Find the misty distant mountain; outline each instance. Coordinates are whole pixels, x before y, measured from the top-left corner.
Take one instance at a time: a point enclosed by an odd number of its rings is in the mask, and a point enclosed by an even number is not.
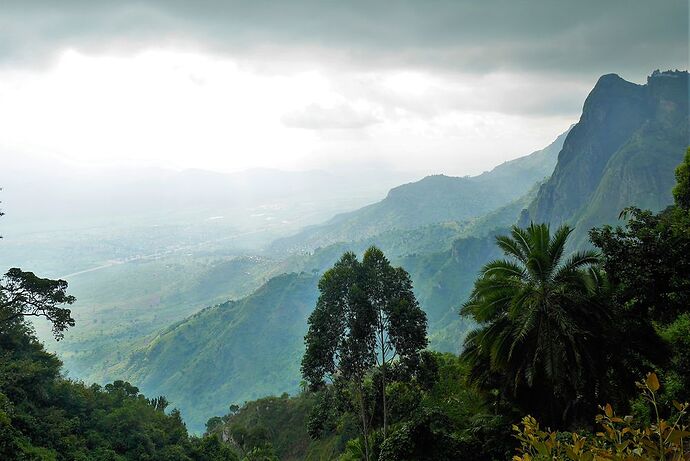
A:
[[[136,169],[84,170],[57,162],[46,168],[38,169],[29,161],[7,164],[0,173],[0,200],[7,215],[2,227],[19,226],[33,230],[48,221],[56,228],[100,225],[105,224],[124,225],[177,223],[219,216],[245,230],[268,225],[282,224],[292,230],[324,220],[336,213],[362,206],[382,197],[389,188],[411,176],[393,172],[371,171],[340,175],[318,170],[293,172],[269,169],[254,169],[228,174],[199,170],[176,171],[156,168]]]
[[[274,243],[273,248],[302,251],[339,242],[351,242],[371,237],[387,231],[412,229],[427,225],[453,221],[467,221],[493,211],[524,195],[537,181],[541,181],[552,173],[559,152],[567,133],[560,134],[548,147],[523,157],[503,163],[490,171],[474,177],[451,177],[443,175],[428,176],[419,181],[392,188],[384,200],[353,212],[340,214],[322,225],[311,227],[293,236],[281,239]]]

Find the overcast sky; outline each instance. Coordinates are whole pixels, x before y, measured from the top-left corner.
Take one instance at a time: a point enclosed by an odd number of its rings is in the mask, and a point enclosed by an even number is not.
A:
[[[4,163],[21,162],[41,163],[57,159],[75,165],[156,166],[234,171],[255,167],[342,170],[365,166],[422,173],[472,174],[545,146],[578,118],[585,97],[600,75],[611,72],[641,84],[654,69],[688,68],[688,0],[553,1],[305,1],[72,1],[2,0],[0,4],[0,153]]]

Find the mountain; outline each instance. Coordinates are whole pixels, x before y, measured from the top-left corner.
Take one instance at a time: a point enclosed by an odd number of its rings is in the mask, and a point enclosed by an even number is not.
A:
[[[453,220],[453,216],[437,214],[439,222],[406,229],[391,229],[354,241],[333,243],[308,254],[295,254],[283,262],[272,262],[276,271],[292,272],[271,279],[252,294],[238,301],[231,301],[206,309],[160,332],[123,361],[108,365],[100,375],[104,382],[114,376],[124,377],[151,394],[164,394],[183,411],[190,428],[199,432],[208,416],[223,413],[229,404],[287,391],[296,392],[300,378],[299,362],[303,349],[302,339],[306,331],[306,320],[316,301],[318,276],[346,251],[361,252],[372,244],[381,247],[394,263],[410,270],[417,294],[429,317],[432,346],[438,350],[458,352],[464,333],[472,326],[457,317],[457,306],[470,290],[476,274],[488,255],[494,254],[493,236],[496,228],[505,228],[516,221],[520,212],[534,196],[536,190],[534,181],[525,195],[480,217],[463,221]],[[563,141],[563,134],[552,145],[525,158],[508,162],[469,181],[464,178],[431,177],[412,188],[427,187],[439,195],[443,189],[430,184],[451,184],[445,191],[475,186],[475,181],[485,188],[511,183],[511,177],[522,183],[533,177],[543,178],[543,167],[556,157],[556,150]],[[410,193],[402,186],[402,195]],[[449,204],[441,209],[452,209]],[[406,209],[401,201],[400,210]]]
[[[277,240],[271,247],[275,249],[298,251],[309,250],[338,242],[352,242],[381,234],[387,231],[413,229],[428,225],[451,221],[467,221],[495,210],[527,193],[534,183],[548,177],[554,169],[557,157],[567,133],[560,134],[548,147],[523,157],[503,163],[490,171],[474,177],[451,177],[443,175],[428,176],[419,181],[391,189],[384,200],[352,212],[340,214],[323,224],[307,228],[293,236]]]
[[[420,302],[428,314],[432,347],[437,350],[458,352],[463,337],[472,325],[457,316],[458,303],[467,296],[478,271],[488,258],[498,255],[493,240],[497,227],[502,229],[516,221],[520,211],[534,195],[534,189],[526,196],[482,218],[465,223],[450,222],[401,231],[389,231],[377,236],[355,242],[333,244],[317,250],[311,255],[296,255],[282,263],[268,262],[278,268],[302,272],[283,275],[272,278],[252,294],[238,301],[231,301],[208,308],[162,331],[122,363],[108,368],[101,380],[106,381],[116,376],[126,378],[150,394],[164,394],[181,409],[191,429],[199,432],[208,416],[224,413],[230,403],[238,403],[266,395],[297,391],[300,378],[299,369],[307,318],[316,302],[318,277],[346,251],[362,252],[370,245],[377,245],[385,251],[393,263],[409,270]],[[469,232],[479,237],[457,238]]]
[[[661,72],[655,71],[643,86],[631,83],[614,74],[602,76],[584,103],[582,115],[565,140],[552,176],[539,190],[535,199],[521,216],[520,223],[524,225],[530,221],[550,223],[554,226],[567,222],[576,227],[574,243],[579,246],[586,242],[587,231],[593,226],[616,222],[622,208],[632,205],[657,211],[672,203],[671,190],[674,183],[673,169],[679,163],[688,144],[688,73],[676,71]]]
[[[215,414],[225,414],[228,404],[298,389],[300,380],[299,365],[303,347],[303,338],[307,330],[306,320],[316,302],[318,276],[314,274],[297,274],[293,273],[274,277],[252,294],[238,301],[230,301],[203,310],[163,330],[147,345],[133,354],[120,370],[112,371],[136,383],[141,389],[164,395],[182,411],[192,430],[201,430],[207,418]]]

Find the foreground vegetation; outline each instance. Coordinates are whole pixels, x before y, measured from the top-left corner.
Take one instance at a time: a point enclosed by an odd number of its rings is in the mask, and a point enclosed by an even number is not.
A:
[[[89,386],[63,378],[60,374],[61,363],[55,356],[46,352],[24,320],[18,319],[9,324],[5,321],[0,332],[0,458],[8,460],[72,460],[107,461],[144,460],[197,460],[216,461],[237,459],[233,451],[214,436],[203,438],[189,437],[186,428],[178,411],[165,412],[167,405],[165,398],[146,399],[134,386],[122,381],[116,381],[103,387],[96,385]]]
[[[61,363],[54,354],[48,353],[37,339],[28,318],[44,318],[51,324],[54,337],[58,340],[62,339],[66,330],[76,324],[69,308],[76,299],[67,293],[67,282],[60,280],[46,279],[13,267],[0,280],[0,460],[59,461],[115,461],[138,460],[220,461],[237,459],[234,451],[215,436],[200,438],[190,437],[178,410],[166,411],[168,403],[164,396],[148,400],[135,386],[123,381],[117,381],[102,387],[96,384],[89,386],[61,376]]]
[[[585,461],[602,460],[628,461],[659,460],[682,461],[690,458],[687,442],[689,436],[687,415],[690,404],[673,401],[673,412],[667,420],[660,416],[663,410],[657,401],[657,392],[661,387],[656,373],[649,373],[644,381],[636,384],[642,391],[641,397],[655,411],[652,424],[637,423],[631,415],[621,417],[616,415],[610,404],[600,408],[602,412],[595,417],[602,430],[594,436],[587,434],[549,432],[541,430],[537,421],[531,415],[522,419],[521,427],[512,426],[520,443],[519,454],[513,457],[513,461],[552,460]]]

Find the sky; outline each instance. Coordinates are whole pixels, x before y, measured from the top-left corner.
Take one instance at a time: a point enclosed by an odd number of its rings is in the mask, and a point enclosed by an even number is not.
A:
[[[50,165],[57,161],[76,167],[134,167],[197,168],[228,172],[259,167],[299,170],[357,171],[361,168],[404,171],[419,175],[442,173],[454,175],[477,174],[502,162],[543,148],[578,119],[585,97],[602,74],[613,73],[641,84],[654,69],[688,69],[688,0],[530,1],[290,1],[80,1],[2,0],[0,12],[0,157],[4,164]]]

